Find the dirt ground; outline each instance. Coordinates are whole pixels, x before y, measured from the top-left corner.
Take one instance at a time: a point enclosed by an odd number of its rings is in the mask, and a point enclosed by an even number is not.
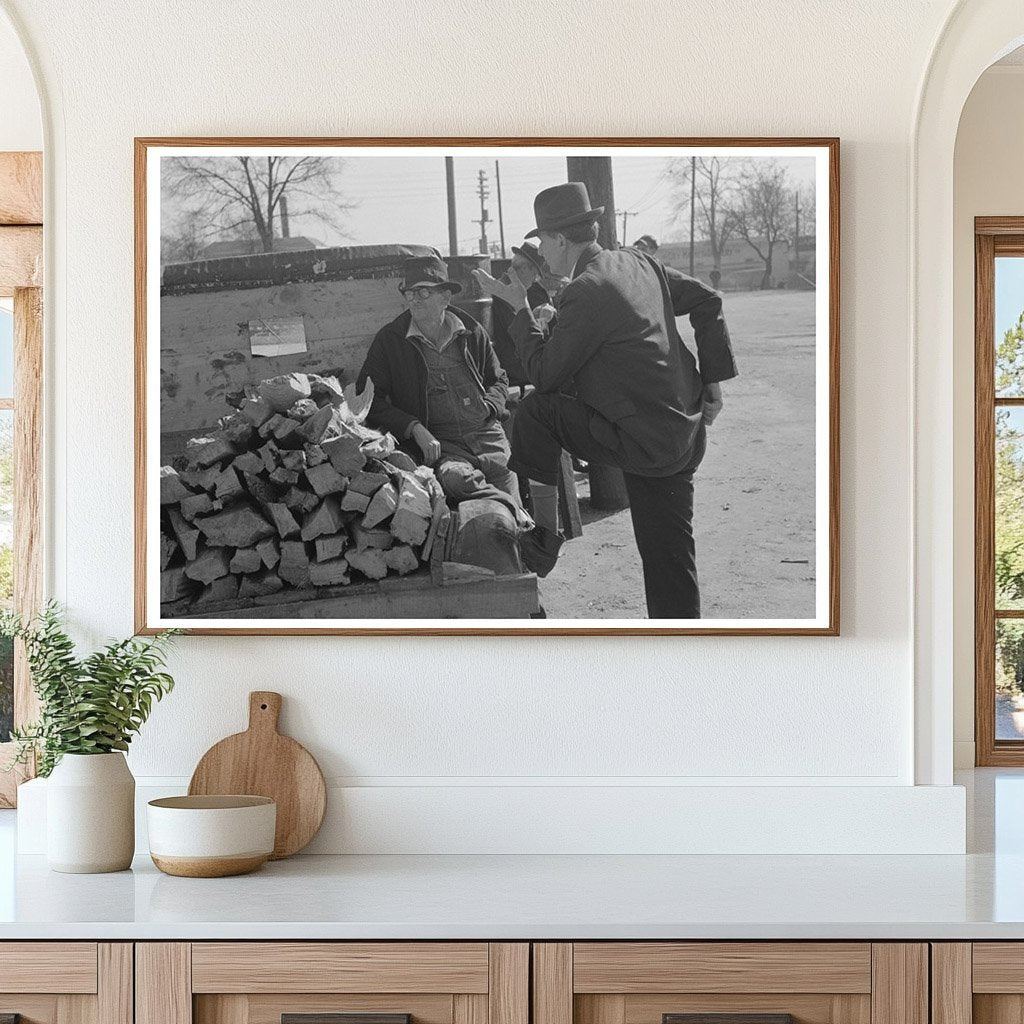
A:
[[[709,432],[708,451],[695,477],[695,529],[703,618],[812,618],[815,589],[814,426],[814,292],[771,291],[727,294],[725,310],[740,376],[723,384],[724,409]],[[646,616],[641,569],[628,509],[612,514],[590,509],[587,477],[577,474],[584,536],[566,543],[556,569],[540,583],[541,600],[549,618],[642,618]],[[688,320],[679,320],[680,333],[693,350]]]

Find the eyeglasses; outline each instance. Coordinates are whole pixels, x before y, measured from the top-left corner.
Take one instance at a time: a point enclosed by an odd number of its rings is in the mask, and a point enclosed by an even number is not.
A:
[[[435,289],[430,287],[423,286],[414,288],[401,290],[401,293],[404,299],[411,302],[414,298],[419,301],[425,301],[435,294],[440,289]]]

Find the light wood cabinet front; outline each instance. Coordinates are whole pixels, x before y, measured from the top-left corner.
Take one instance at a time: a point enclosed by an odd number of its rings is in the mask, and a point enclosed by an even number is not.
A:
[[[207,943],[139,943],[136,955],[138,994],[136,1024],[308,1024],[347,1024],[393,1024],[378,1015],[409,1015],[411,1024],[529,1024],[529,946],[525,943],[446,942],[355,943],[333,942],[211,942]],[[328,1015],[359,1015],[360,1019],[344,1016],[333,1019]]]
[[[795,1024],[928,1024],[928,952],[926,944],[737,942],[733,943],[610,942],[606,943],[539,943],[534,946],[533,994],[534,1024],[786,1024],[788,1018]]]
[[[0,1017],[16,1015],[21,1024],[132,1024],[132,943],[59,942],[0,942]]]

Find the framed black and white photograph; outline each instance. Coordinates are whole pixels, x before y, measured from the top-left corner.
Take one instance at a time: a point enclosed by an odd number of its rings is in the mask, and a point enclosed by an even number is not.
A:
[[[838,634],[838,492],[838,139],[136,139],[136,629],[145,633],[177,626],[198,633]]]

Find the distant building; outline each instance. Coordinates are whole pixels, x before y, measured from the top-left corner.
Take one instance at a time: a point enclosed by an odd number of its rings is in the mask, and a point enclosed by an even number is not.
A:
[[[197,259],[206,260],[243,255],[252,255],[264,252],[260,239],[237,239],[211,243],[201,250]],[[319,243],[304,236],[274,238],[274,252],[300,251],[320,248]]]

